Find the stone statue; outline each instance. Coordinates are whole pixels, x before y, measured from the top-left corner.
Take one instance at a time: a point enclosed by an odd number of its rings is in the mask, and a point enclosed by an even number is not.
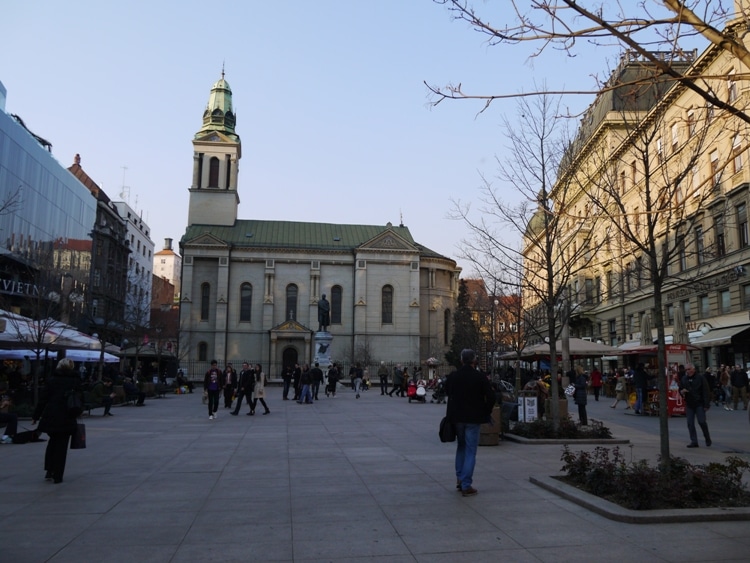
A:
[[[324,293],[318,303],[318,319],[319,325],[318,332],[327,331],[327,328],[330,324],[330,304],[326,298]]]

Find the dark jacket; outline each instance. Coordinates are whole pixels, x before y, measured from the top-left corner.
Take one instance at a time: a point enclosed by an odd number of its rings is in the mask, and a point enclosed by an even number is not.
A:
[[[322,382],[324,378],[322,370],[318,367],[313,367],[310,371],[311,376],[313,384],[314,383],[320,383]]]
[[[223,389],[224,385],[224,381],[223,374],[218,368],[210,368],[206,373],[204,377],[204,390],[208,390],[209,384],[213,375],[215,375],[217,379],[217,383],[218,389]]]
[[[685,389],[684,399],[688,407],[694,408],[701,405],[706,409],[710,408],[711,394],[708,383],[704,376],[696,373],[692,378],[685,374],[680,383],[680,389]]]
[[[82,386],[79,374],[70,370],[58,370],[49,380],[43,390],[33,416],[33,420],[39,420],[38,430],[47,434],[58,433],[74,433],[77,425],[77,417],[68,413],[68,392],[72,390],[83,400]]]
[[[244,392],[248,394],[252,393],[255,383],[255,372],[251,369],[246,370],[242,370],[239,375],[239,386]]]
[[[734,387],[746,387],[748,384],[748,375],[744,370],[740,369],[736,369],[731,372],[730,377],[731,385]]]
[[[575,390],[573,397],[574,397],[574,403],[577,405],[587,405],[587,379],[585,374],[581,374],[576,377],[574,384]]]
[[[447,376],[445,388],[448,397],[447,412],[447,418],[454,423],[482,424],[489,421],[495,402],[495,396],[488,378],[470,366],[465,365]]]
[[[639,367],[635,370],[633,378],[633,383],[636,388],[647,389],[648,385],[649,375],[644,368]]]

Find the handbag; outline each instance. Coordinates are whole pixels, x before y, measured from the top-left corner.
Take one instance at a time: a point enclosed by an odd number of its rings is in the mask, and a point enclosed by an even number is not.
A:
[[[449,442],[454,442],[456,439],[456,430],[454,424],[449,420],[447,416],[444,416],[440,422],[439,431],[439,435],[440,441],[444,443]]]
[[[73,433],[70,445],[70,449],[86,449],[86,435],[85,424],[79,422],[76,427],[76,431]]]
[[[565,395],[569,396],[573,396],[575,393],[575,386],[571,384],[567,386],[564,391]]]

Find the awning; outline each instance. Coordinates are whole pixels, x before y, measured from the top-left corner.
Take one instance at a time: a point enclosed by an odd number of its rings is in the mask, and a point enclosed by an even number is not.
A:
[[[713,329],[704,335],[692,341],[692,344],[702,347],[709,347],[727,345],[731,344],[732,338],[737,335],[745,331],[750,329],[750,325],[741,325],[739,326]]]
[[[65,351],[65,356],[70,359],[77,362],[99,362],[101,352],[97,350],[75,350],[69,349]],[[104,357],[103,359],[105,363],[115,363],[121,361],[118,357],[104,351]]]

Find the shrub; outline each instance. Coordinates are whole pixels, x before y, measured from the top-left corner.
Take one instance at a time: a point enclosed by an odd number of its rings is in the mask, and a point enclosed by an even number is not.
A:
[[[725,464],[692,465],[683,458],[671,457],[668,469],[652,468],[645,459],[627,464],[616,446],[611,450],[599,446],[592,452],[583,451],[574,453],[565,445],[561,459],[564,463],[562,471],[566,472],[563,480],[586,491],[631,509],[640,510],[663,508],[685,508],[750,506],[750,494],[742,481],[743,472],[750,467],[749,463],[735,456],[728,457]]]
[[[546,420],[538,419],[532,422],[518,422],[511,429],[513,433],[519,436],[534,439],[607,439],[612,438],[611,431],[599,421],[591,420],[590,426],[581,426],[576,424],[573,420],[568,417],[560,418],[560,423],[558,431],[554,430],[553,424],[552,420]]]

